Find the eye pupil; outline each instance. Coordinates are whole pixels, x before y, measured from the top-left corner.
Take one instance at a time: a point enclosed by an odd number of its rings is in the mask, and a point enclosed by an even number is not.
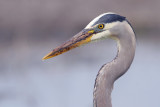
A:
[[[104,27],[104,24],[99,24],[98,28],[101,29],[105,28]]]

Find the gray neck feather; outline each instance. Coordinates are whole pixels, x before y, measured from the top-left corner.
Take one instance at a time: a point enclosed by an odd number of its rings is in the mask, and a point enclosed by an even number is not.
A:
[[[112,107],[111,98],[111,94],[114,82],[116,80],[126,72],[129,68],[133,60],[135,53],[135,49],[136,45],[135,36],[133,31],[129,25],[127,25],[127,26],[120,30],[117,36],[116,34],[113,38],[116,39],[118,46],[118,50],[116,58],[109,63],[103,65],[99,71],[97,75],[96,82],[95,80],[94,93],[94,107]]]

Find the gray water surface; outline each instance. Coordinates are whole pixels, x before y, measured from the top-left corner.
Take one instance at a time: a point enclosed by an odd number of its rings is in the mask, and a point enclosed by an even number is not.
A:
[[[44,44],[37,43],[33,44],[35,45],[22,43],[22,45],[14,45],[10,47],[5,48],[1,55],[4,56],[1,58],[0,67],[0,107],[92,107],[92,102],[93,96],[92,94],[96,75],[102,64],[103,64],[112,60],[116,54],[116,44],[111,40],[107,40],[78,48],[59,56],[45,61],[41,61],[42,57],[53,48],[59,45],[60,43],[56,41],[52,40],[48,40],[48,43]],[[112,95],[113,107],[160,107],[160,92],[159,94],[160,86],[160,68],[159,64],[160,58],[160,45],[159,38],[156,34],[151,37],[146,35],[145,35],[138,39],[137,48],[135,58],[131,67],[126,74],[116,81]],[[155,37],[157,39],[152,39]]]

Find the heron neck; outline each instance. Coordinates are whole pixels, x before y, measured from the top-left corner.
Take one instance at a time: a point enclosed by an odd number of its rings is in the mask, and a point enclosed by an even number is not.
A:
[[[111,98],[111,94],[114,82],[116,80],[126,72],[129,68],[133,60],[135,53],[135,36],[133,32],[134,31],[130,31],[125,34],[113,37],[112,39],[115,39],[117,41],[118,47],[117,55],[114,60],[113,60],[109,63],[103,65],[99,71],[96,78],[94,89],[94,107],[112,107]]]

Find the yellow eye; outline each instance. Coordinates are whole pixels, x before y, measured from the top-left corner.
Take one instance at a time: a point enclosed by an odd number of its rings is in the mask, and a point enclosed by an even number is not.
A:
[[[103,29],[104,28],[104,24],[99,24],[98,27],[99,29]]]

